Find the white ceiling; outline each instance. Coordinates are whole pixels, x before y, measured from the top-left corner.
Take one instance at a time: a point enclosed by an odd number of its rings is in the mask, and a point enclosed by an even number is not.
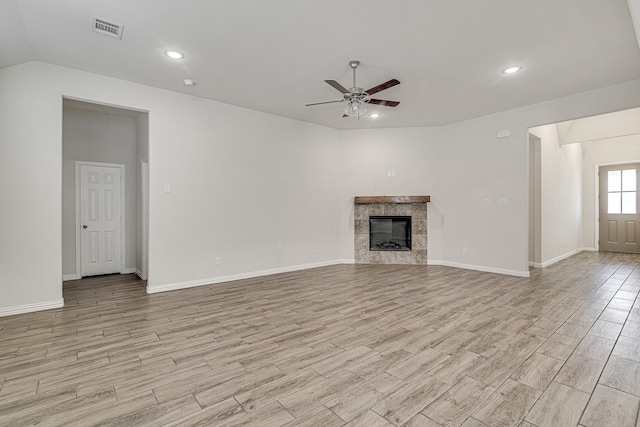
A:
[[[173,0],[0,0],[0,68],[37,60],[164,88],[339,129],[379,127],[429,126],[446,124],[640,78],[640,52],[627,0]],[[340,99],[340,93],[322,81],[333,78],[346,87],[352,87],[348,60],[359,59],[358,84],[366,89],[396,77],[402,84],[376,94],[376,98],[400,101],[398,108],[374,107],[383,114],[380,118],[342,118],[342,103],[305,107],[306,103]],[[122,41],[92,33],[93,16],[124,25]],[[168,47],[182,51],[186,57],[178,61],[168,59],[163,53]],[[517,75],[502,75],[501,70],[516,63],[524,68]],[[196,87],[187,88],[181,83],[186,77],[197,81]]]

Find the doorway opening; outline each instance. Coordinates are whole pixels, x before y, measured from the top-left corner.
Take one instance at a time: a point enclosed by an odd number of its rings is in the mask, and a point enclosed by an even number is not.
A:
[[[597,251],[602,249],[599,199],[609,197],[600,190],[598,171],[601,166],[640,162],[640,107],[632,109],[529,128],[529,256],[529,265],[535,267],[545,267],[581,251]],[[536,161],[538,143],[540,159]],[[539,196],[539,203],[534,199]],[[539,185],[535,180],[539,178]]]
[[[146,281],[148,273],[148,112],[99,104],[75,99],[63,98],[62,232],[63,280],[76,280],[86,276],[113,273],[129,274],[134,273]],[[122,208],[120,221],[108,215],[117,215],[117,208]],[[83,179],[85,194],[81,190]],[[105,221],[114,221],[107,226]]]

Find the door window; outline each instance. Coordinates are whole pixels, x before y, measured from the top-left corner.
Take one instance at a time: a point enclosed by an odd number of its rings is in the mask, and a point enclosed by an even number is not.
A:
[[[637,214],[636,192],[637,182],[636,169],[628,169],[624,170],[612,170],[608,171],[608,199],[607,208],[608,214]]]

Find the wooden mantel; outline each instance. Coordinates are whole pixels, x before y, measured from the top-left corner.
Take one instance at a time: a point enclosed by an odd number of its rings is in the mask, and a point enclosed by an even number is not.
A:
[[[426,203],[430,202],[430,196],[356,196],[354,199],[355,204],[369,204],[392,203],[399,204],[422,203]]]

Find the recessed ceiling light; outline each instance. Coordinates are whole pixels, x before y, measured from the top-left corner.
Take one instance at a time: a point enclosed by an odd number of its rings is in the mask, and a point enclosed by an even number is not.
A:
[[[196,82],[194,80],[190,79],[185,79],[183,80],[184,86],[191,87],[196,85]]]
[[[371,113],[369,116],[372,118],[376,118],[380,116],[380,113]]]
[[[513,74],[521,70],[523,68],[520,66],[514,66],[507,68],[502,71],[505,74]]]
[[[173,50],[166,50],[165,53],[167,56],[173,59],[180,59],[184,58],[184,56],[181,52]]]

